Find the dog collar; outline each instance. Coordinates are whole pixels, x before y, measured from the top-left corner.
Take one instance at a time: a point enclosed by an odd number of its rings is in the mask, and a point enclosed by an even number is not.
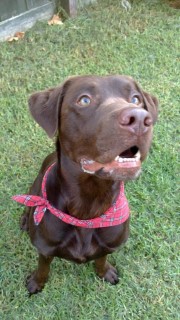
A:
[[[36,207],[34,214],[34,221],[37,226],[40,223],[47,209],[54,215],[61,220],[66,223],[74,226],[86,228],[97,228],[108,227],[123,224],[129,217],[129,209],[127,200],[124,191],[124,184],[125,183],[121,182],[120,187],[120,191],[117,199],[115,203],[103,214],[99,217],[87,220],[81,220],[66,213],[65,213],[51,205],[47,199],[46,186],[47,178],[50,171],[55,164],[54,162],[47,170],[43,178],[42,185],[42,197],[34,195],[17,195],[12,197],[12,199],[19,203],[23,204],[28,207]]]

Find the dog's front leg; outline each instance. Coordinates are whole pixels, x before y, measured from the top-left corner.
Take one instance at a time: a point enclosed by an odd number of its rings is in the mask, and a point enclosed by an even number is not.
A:
[[[116,268],[113,267],[107,260],[107,255],[104,256],[95,260],[95,269],[97,274],[100,278],[104,279],[108,282],[109,282],[114,285],[118,283],[119,279],[118,277]]]
[[[48,278],[48,276],[50,269],[50,263],[52,262],[53,258],[54,257],[47,257],[40,254],[39,253],[38,267],[27,279],[27,288],[30,294],[32,294],[40,292],[43,288]]]

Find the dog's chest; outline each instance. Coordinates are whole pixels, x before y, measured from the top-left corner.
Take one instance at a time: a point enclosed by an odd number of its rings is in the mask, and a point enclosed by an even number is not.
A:
[[[82,228],[75,228],[73,234],[72,232],[71,237],[68,236],[63,239],[61,243],[57,246],[56,252],[58,256],[69,260],[72,260],[78,263],[84,263],[84,262],[98,258],[100,256],[110,253],[112,253],[115,249],[111,243],[106,243],[106,242],[100,234],[99,235],[97,231],[91,229],[89,230]]]

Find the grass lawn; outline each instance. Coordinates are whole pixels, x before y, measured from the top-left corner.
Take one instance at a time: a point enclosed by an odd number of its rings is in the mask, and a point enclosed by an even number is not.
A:
[[[178,88],[180,84],[178,64],[179,55],[178,44],[179,11],[169,7],[164,0],[133,0],[130,12],[123,9],[119,0],[99,0],[97,5],[93,5],[80,12],[77,18],[66,20],[62,26],[48,26],[46,22],[37,23],[32,29],[26,32],[24,39],[11,43],[0,43],[0,201],[1,226],[0,239],[1,251],[1,276],[0,280],[1,290],[0,319],[43,320],[49,319],[60,320],[155,320],[178,319],[178,264],[177,260],[178,248],[178,191],[177,182],[178,166],[177,153],[179,145],[178,140]],[[143,173],[137,181],[127,183],[126,191],[132,211],[131,234],[128,242],[123,248],[108,258],[118,268],[121,280],[117,286],[112,286],[98,279],[95,275],[92,263],[80,266],[66,261],[55,259],[52,264],[49,281],[42,293],[29,297],[24,284],[26,276],[37,266],[37,254],[27,235],[19,230],[19,219],[23,209],[9,198],[13,195],[26,192],[37,173],[44,157],[54,148],[54,144],[30,117],[27,105],[27,99],[31,92],[56,85],[69,75],[90,74],[125,74],[130,75],[140,82],[143,88],[157,96],[160,102],[160,113],[150,154],[143,166]]]

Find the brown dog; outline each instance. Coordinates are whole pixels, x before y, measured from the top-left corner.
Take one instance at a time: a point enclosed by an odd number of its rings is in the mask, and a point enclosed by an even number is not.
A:
[[[128,238],[129,228],[128,208],[122,187],[122,181],[138,178],[141,171],[141,163],[146,157],[150,147],[152,139],[153,125],[157,118],[157,109],[158,103],[156,98],[142,90],[132,78],[125,76],[80,76],[70,78],[57,88],[51,89],[33,94],[29,99],[30,110],[34,118],[51,138],[57,133],[56,151],[45,159],[38,175],[30,190],[30,195],[36,195],[35,200],[24,199],[24,204],[32,207],[26,209],[22,217],[21,225],[23,229],[28,231],[32,242],[39,252],[39,261],[37,270],[32,273],[27,281],[27,287],[30,293],[35,293],[42,290],[47,280],[51,261],[56,256],[80,263],[95,260],[95,265],[98,276],[115,285],[118,281],[117,270],[106,261],[107,254],[111,253]],[[110,214],[110,219],[102,225],[104,219],[110,207],[115,205],[119,198],[120,193],[124,202],[121,209],[125,208],[126,218],[111,216],[114,209]],[[88,226],[83,227],[85,222],[93,224]],[[50,206],[53,206],[54,213],[52,214]],[[69,222],[63,220],[64,214]],[[47,197],[46,201],[41,199]],[[40,187],[43,181],[44,186]],[[120,223],[118,219],[123,219]],[[43,178],[46,171],[46,177]]]

